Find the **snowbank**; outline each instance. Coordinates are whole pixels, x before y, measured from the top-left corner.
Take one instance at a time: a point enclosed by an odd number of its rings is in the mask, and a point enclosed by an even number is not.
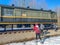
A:
[[[40,41],[39,39],[37,43],[36,40],[34,40],[26,42],[14,43],[6,44],[4,45],[60,45],[60,36],[56,36],[58,37],[53,37],[47,38],[43,40]],[[43,44],[40,42],[43,42],[44,40],[44,43]]]

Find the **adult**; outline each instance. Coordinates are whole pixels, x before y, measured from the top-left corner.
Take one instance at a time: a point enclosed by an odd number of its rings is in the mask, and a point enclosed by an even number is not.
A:
[[[40,24],[40,29],[43,36],[44,25],[42,24]]]
[[[58,29],[58,27],[54,22],[53,27],[56,32]]]

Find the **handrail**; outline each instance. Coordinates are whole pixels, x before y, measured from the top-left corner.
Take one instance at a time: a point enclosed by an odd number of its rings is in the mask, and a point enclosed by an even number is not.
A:
[[[56,18],[50,18],[38,17],[26,16],[2,16],[2,18],[31,18],[42,19],[58,19]],[[1,16],[0,15],[0,17],[1,17]]]

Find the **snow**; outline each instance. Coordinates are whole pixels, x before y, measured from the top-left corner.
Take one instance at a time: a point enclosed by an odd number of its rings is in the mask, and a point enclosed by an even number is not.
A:
[[[38,39],[37,41],[35,40],[24,42],[15,43],[5,44],[6,45],[60,45],[60,36],[56,36],[56,37],[44,38],[41,40]],[[45,43],[40,43],[43,42]]]

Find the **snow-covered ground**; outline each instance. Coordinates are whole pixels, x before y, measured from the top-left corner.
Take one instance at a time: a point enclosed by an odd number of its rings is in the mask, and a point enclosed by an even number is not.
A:
[[[35,40],[24,42],[16,43],[4,44],[7,45],[60,45],[60,36],[55,37],[45,38],[43,38],[45,39],[40,41],[39,39],[38,42]],[[40,42],[45,42],[43,44]]]

